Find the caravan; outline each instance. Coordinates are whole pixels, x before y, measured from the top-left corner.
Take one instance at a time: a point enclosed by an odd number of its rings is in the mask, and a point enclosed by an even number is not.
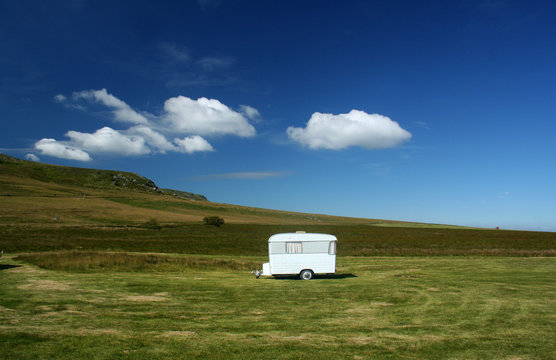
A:
[[[336,269],[336,247],[337,239],[335,236],[327,234],[297,232],[295,233],[288,233],[276,234],[270,237],[268,241],[269,255],[269,262],[263,264],[263,268],[262,273],[258,271],[254,272],[256,276],[263,275],[299,275],[301,279],[308,280],[312,278],[314,274],[321,273],[328,274],[335,273]]]

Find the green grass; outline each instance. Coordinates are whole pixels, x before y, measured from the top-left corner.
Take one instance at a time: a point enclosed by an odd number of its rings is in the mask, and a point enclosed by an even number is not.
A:
[[[163,194],[169,195],[183,199],[202,201],[207,201],[207,199],[205,196],[198,194],[176,190],[170,189],[159,188],[158,191]]]
[[[202,256],[171,256],[164,254],[127,253],[117,252],[75,251],[48,252],[23,254],[14,259],[22,260],[48,270],[58,270],[84,272],[142,271],[182,271],[186,269],[223,270],[251,270],[261,266],[259,262],[233,259],[229,258]]]
[[[499,359],[555,359],[556,354],[556,285],[554,278],[556,263],[552,258],[456,257],[405,257],[401,258],[339,257],[338,262],[341,276],[319,278],[309,281],[290,279],[255,278],[246,271],[218,268],[211,271],[185,266],[179,270],[122,268],[104,273],[67,270],[44,270],[18,260],[3,258],[0,279],[0,356],[7,359],[151,359],[186,358],[229,359]],[[241,258],[248,262],[256,259]]]
[[[0,154],[0,175],[15,175],[22,178],[28,178],[48,183],[51,183],[82,186],[102,189],[111,188],[117,188],[138,191],[152,192],[156,190],[156,185],[150,180],[136,174],[125,172],[106,170],[100,170],[51,165],[17,159],[6,155]]]
[[[90,189],[101,190],[112,190],[167,194],[177,198],[207,201],[204,196],[187,192],[168,189],[159,189],[153,181],[137,174],[126,172],[110,170],[101,170],[62,166],[51,165],[23,160],[0,154],[0,177],[10,176],[15,176],[21,179],[30,179],[50,184],[82,187]],[[21,187],[15,186],[12,181],[0,181],[0,185],[4,185],[2,189],[3,195],[8,195],[31,194],[28,190],[21,192]],[[39,189],[34,189],[33,194],[45,194]]]
[[[60,224],[46,225],[0,225],[0,248],[10,253],[21,252],[82,249],[89,250],[116,250],[142,252],[157,252],[220,255],[243,255],[265,256],[268,250],[267,241],[272,234],[299,230],[335,234],[339,240],[339,255],[344,256],[395,256],[466,255],[501,256],[556,256],[556,233],[493,230],[378,227],[370,225],[281,225],[231,224],[227,223],[220,227],[206,226],[200,222],[196,224],[167,224],[157,228],[150,228],[143,223],[132,225],[72,226]]]

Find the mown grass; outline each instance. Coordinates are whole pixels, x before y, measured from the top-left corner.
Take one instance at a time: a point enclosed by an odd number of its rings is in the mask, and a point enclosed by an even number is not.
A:
[[[184,267],[181,271],[121,270],[104,273],[44,270],[18,260],[4,258],[2,263],[17,267],[4,267],[0,275],[0,355],[7,359],[155,359],[180,358],[234,359],[555,359],[556,355],[556,286],[554,278],[556,263],[552,258],[461,257],[339,257],[338,262],[340,273],[352,276],[322,277],[309,281],[290,279],[255,278],[247,272],[221,268],[213,271]]]

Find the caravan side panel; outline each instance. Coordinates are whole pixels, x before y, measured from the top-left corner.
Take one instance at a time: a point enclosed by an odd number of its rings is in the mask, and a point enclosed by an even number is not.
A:
[[[270,273],[274,275],[277,274],[298,274],[305,269],[309,269],[316,273],[334,273],[335,271],[336,264],[334,255],[331,255],[327,254],[278,254],[270,255]]]

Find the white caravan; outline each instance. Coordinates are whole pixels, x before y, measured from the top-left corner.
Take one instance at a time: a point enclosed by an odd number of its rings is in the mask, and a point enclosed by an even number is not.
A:
[[[269,252],[269,262],[263,264],[263,272],[255,271],[255,276],[264,275],[299,275],[301,279],[308,280],[312,278],[314,274],[321,273],[330,274],[336,272],[336,247],[337,239],[334,235],[314,233],[297,232],[295,233],[285,233],[272,235],[268,240]]]

